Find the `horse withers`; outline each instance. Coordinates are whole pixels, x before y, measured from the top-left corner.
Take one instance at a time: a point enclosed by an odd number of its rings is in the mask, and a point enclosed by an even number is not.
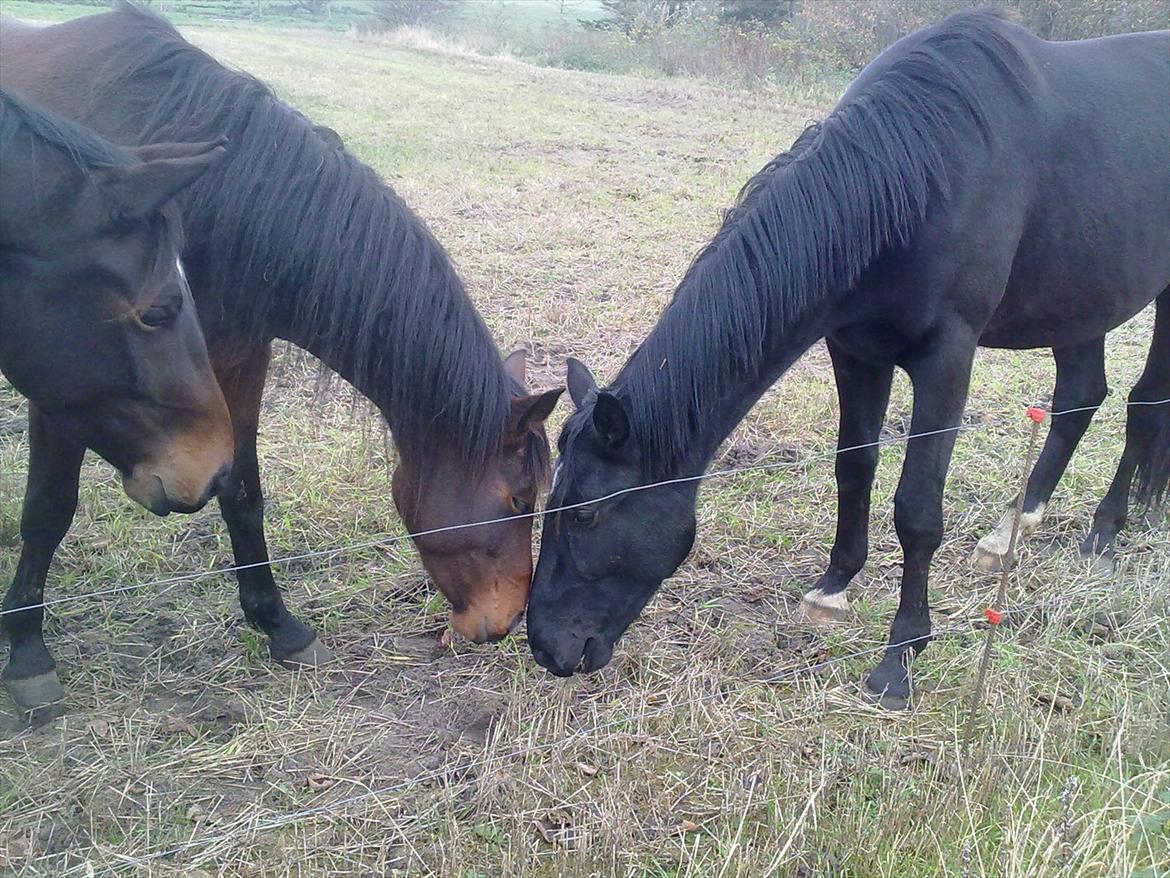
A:
[[[24,543],[15,579],[3,605],[2,626],[11,646],[3,683],[21,708],[36,708],[62,696],[53,661],[41,638],[43,572],[77,507],[77,469],[88,446],[120,470],[127,495],[157,515],[198,510],[215,493],[233,461],[229,413],[212,371],[192,300],[180,267],[181,231],[172,198],[220,158],[224,150],[218,143],[160,145],[125,150],[9,91],[0,90],[0,371],[30,403],[31,460],[21,530]],[[71,465],[72,478],[56,478],[56,467],[64,460]]]
[[[894,368],[903,368],[913,381],[914,403],[904,466],[895,497],[895,525],[904,553],[900,599],[883,659],[868,676],[865,691],[889,707],[904,707],[911,694],[910,662],[931,640],[926,577],[943,534],[943,489],[977,346],[1054,349],[1058,366],[1055,407],[1095,406],[1104,397],[1103,338],[1156,299],[1155,327],[1145,370],[1130,395],[1125,448],[1112,487],[1097,512],[1086,549],[1110,552],[1135,484],[1138,500],[1155,501],[1170,480],[1170,405],[1156,405],[1170,394],[1170,33],[1164,31],[1066,43],[1050,43],[991,13],[965,13],[901,39],[862,72],[824,123],[812,126],[748,183],[714,240],[696,258],[656,326],[608,388],[599,388],[583,364],[570,364],[569,391],[578,408],[564,428],[550,506],[585,504],[547,518],[528,613],[528,637],[537,661],[557,675],[594,670],[609,662],[615,642],[689,551],[695,535],[696,480],[611,496],[632,486],[701,476],[720,443],[769,386],[819,338],[827,338],[840,400],[837,533],[827,570],[802,601],[811,613],[839,619],[848,607],[844,588],[865,564],[871,487]],[[1057,418],[1025,499],[1045,501],[1089,421],[1087,414]]]

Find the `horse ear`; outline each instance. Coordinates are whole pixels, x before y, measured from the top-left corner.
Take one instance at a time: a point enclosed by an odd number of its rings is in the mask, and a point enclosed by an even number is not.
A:
[[[180,191],[192,183],[226,152],[222,146],[216,145],[200,153],[153,159],[128,166],[103,169],[97,181],[100,192],[113,203],[113,210],[122,218],[136,219],[148,216],[156,212]]]
[[[511,414],[518,433],[537,426],[545,421],[552,412],[564,389],[558,388],[541,393],[515,399],[511,402]]]
[[[518,349],[510,354],[504,361],[504,368],[505,372],[522,386],[526,386],[526,351],[523,349]]]
[[[593,421],[595,429],[608,451],[616,451],[626,442],[630,434],[630,421],[625,407],[621,400],[609,392],[602,392],[597,395],[593,413]]]
[[[589,392],[597,389],[597,384],[590,370],[580,361],[571,357],[567,361],[567,385],[571,399],[576,407],[580,408]]]
[[[313,125],[313,130],[318,137],[328,146],[336,151],[344,151],[345,147],[344,142],[340,135],[334,129],[321,125]]]
[[[226,146],[228,138],[222,135],[213,141],[192,143],[178,143],[168,142],[142,145],[128,149],[141,162],[149,162],[164,159],[173,159],[201,155],[207,153],[216,147]]]

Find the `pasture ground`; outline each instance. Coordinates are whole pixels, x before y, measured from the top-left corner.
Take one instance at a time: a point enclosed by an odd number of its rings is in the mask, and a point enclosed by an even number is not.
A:
[[[1120,454],[1124,395],[1139,371],[1152,321],[1148,311],[1111,337],[1109,375],[1114,389],[1059,490],[1043,530],[1027,544],[1008,602],[1050,606],[1006,620],[969,759],[956,760],[994,579],[972,572],[967,556],[1013,496],[1027,433],[1021,405],[1050,393],[1053,370],[1046,353],[982,352],[947,493],[948,530],[931,583],[936,626],[972,626],[933,645],[917,664],[921,701],[911,713],[883,714],[857,697],[857,683],[873,657],[851,658],[774,685],[769,676],[882,645],[895,604],[900,555],[891,519],[901,448],[885,451],[876,484],[870,565],[853,591],[855,618],[828,631],[793,620],[795,604],[825,564],[833,530],[836,402],[826,355],[818,346],[761,402],[720,453],[723,466],[789,460],[788,468],[710,481],[701,492],[697,549],[624,638],[611,665],[598,675],[559,682],[533,664],[522,635],[496,647],[440,646],[445,614],[407,543],[335,553],[278,566],[291,605],[320,629],[340,661],[317,674],[290,674],[271,664],[263,640],[244,626],[228,575],[54,606],[47,631],[69,694],[65,715],[32,729],[21,725],[6,700],[0,744],[0,873],[11,875],[210,875],[551,876],[865,878],[1167,875],[1170,798],[1170,536],[1164,517],[1133,521],[1113,576],[1093,575],[1074,551]],[[570,353],[610,376],[644,333],[742,182],[831,104],[832,94],[723,91],[700,83],[600,76],[355,42],[339,36],[242,27],[189,29],[198,44],[271,82],[286,100],[337,131],[423,214],[454,257],[503,348],[528,347],[536,387],[557,384]],[[391,505],[382,429],[342,387],[319,387],[313,365],[290,353],[278,358],[265,408],[262,449],[270,548],[278,559],[403,533]],[[51,573],[50,599],[230,565],[227,536],[214,510],[157,521],[131,505],[100,461],[86,464],[79,515]],[[16,565],[26,448],[20,401],[7,387],[0,394],[0,580]],[[905,431],[911,396],[900,379],[889,413],[889,435]],[[133,860],[196,840],[184,853],[138,865]]]

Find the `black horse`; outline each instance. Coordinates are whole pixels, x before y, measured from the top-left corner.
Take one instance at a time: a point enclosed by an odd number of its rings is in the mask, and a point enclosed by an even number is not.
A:
[[[1101,352],[1103,335],[1157,298],[1156,326],[1147,365],[1130,398],[1150,402],[1170,395],[1170,35],[1163,31],[1068,43],[1049,43],[991,13],[966,13],[911,35],[884,51],[851,85],[832,114],[751,179],[717,235],[692,264],[658,324],[607,389],[600,391],[582,364],[569,363],[569,390],[577,408],[563,432],[550,506],[579,503],[650,481],[701,474],[722,440],[769,386],[816,340],[827,336],[840,398],[839,448],[877,441],[896,365],[908,372],[915,390],[911,434],[930,434],[909,442],[895,501],[896,529],[904,551],[901,597],[884,658],[867,679],[868,689],[890,706],[901,706],[912,693],[907,661],[930,641],[927,571],[943,534],[942,494],[976,347],[1054,348],[1060,368],[1054,405],[1061,410],[1102,400]],[[528,635],[536,661],[560,676],[606,665],[615,642],[693,545],[697,483],[691,482],[621,495],[547,518],[529,609]],[[828,569],[804,601],[813,612],[840,613],[846,606],[844,589],[866,560],[870,490],[879,450],[868,446],[837,456],[838,529]],[[1112,489],[1098,511],[1088,546],[1106,549],[1123,520],[1135,471],[1141,501],[1164,492],[1170,470],[1170,406],[1133,406],[1129,409],[1126,447]],[[1028,496],[1046,499],[1088,420],[1087,415],[1056,420]]]
[[[173,197],[224,155],[219,143],[171,144],[127,150],[6,90],[0,89],[0,370],[29,401],[32,462],[21,531],[26,542],[4,607],[4,629],[12,649],[3,680],[19,705],[31,709],[63,694],[41,636],[41,586],[51,555],[38,550],[59,528],[54,510],[76,504],[77,480],[53,478],[37,465],[45,455],[63,454],[78,467],[88,446],[120,470],[127,494],[158,515],[201,508],[231,470],[231,420],[211,367],[190,294],[177,261],[183,237]]]
[[[247,620],[269,636],[272,656],[285,664],[316,666],[330,657],[311,629],[287,611],[268,565],[256,444],[261,401],[273,337],[286,339],[313,353],[376,404],[390,426],[401,459],[394,476],[393,499],[412,533],[489,519],[497,524],[424,536],[415,541],[425,566],[451,604],[454,629],[474,641],[499,640],[518,622],[526,604],[532,571],[530,514],[550,457],[543,424],[561,391],[527,395],[522,351],[504,361],[442,246],[396,193],[347,151],[335,132],[315,125],[276,98],[261,81],[226,68],[182,38],[164,19],[124,3],[115,11],[38,29],[4,18],[0,76],[45,104],[123,143],[228,138],[226,159],[192,187],[181,202],[187,241],[183,256],[214,368],[231,413],[235,436],[235,467],[219,499],[237,560],[241,603]],[[50,454],[33,435],[34,482],[76,482],[78,461],[69,454]],[[25,548],[49,559],[73,516],[74,504],[58,503],[51,508],[53,538]],[[31,491],[26,503],[42,503]]]

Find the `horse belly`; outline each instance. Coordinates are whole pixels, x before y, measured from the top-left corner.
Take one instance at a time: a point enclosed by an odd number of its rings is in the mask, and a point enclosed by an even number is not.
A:
[[[1135,195],[1107,204],[1104,195],[1093,204],[1072,204],[1053,199],[1046,202],[1049,207],[1032,220],[1019,245],[1002,299],[981,335],[981,345],[993,347],[1026,348],[1059,346],[1084,342],[1103,335],[1133,317],[1170,285],[1170,180],[1129,181],[1130,189],[1145,187],[1145,197]]]

